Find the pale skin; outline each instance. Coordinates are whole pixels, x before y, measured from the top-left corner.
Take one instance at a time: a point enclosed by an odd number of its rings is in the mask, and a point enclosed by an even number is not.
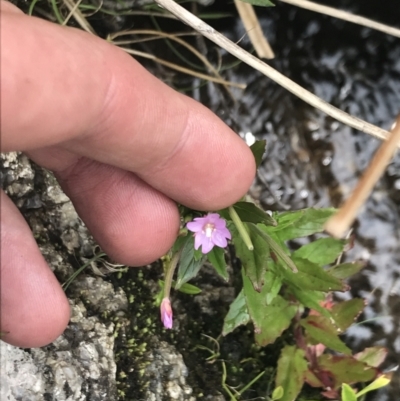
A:
[[[198,210],[214,210],[231,205],[247,192],[255,173],[254,159],[248,148],[236,134],[204,106],[170,88],[154,77],[129,56],[105,41],[79,30],[60,26],[26,15],[9,3],[1,1],[1,152],[23,151],[38,164],[53,171],[81,217],[102,248],[117,262],[132,266],[139,266],[152,262],[167,252],[175,240],[179,227],[178,202]],[[5,194],[1,192],[1,328],[4,342],[23,347],[40,347],[53,341],[65,330],[70,314],[69,304],[58,282],[42,256],[25,220]]]

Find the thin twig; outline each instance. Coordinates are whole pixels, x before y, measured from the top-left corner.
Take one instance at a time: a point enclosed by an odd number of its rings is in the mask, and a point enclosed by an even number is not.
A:
[[[155,2],[175,15],[181,20],[206,37],[236,57],[265,75],[312,106],[324,112],[339,121],[349,126],[358,130],[382,139],[386,139],[388,132],[376,126],[356,117],[350,115],[333,106],[302,87],[254,56],[249,53],[204,22],[182,7],[172,0],[155,0]]]
[[[240,0],[235,0],[235,5],[251,42],[259,58],[273,59],[275,57],[274,53],[265,36],[263,33],[262,29],[256,14],[252,5],[244,2]]]
[[[400,38],[400,29],[383,24],[345,11],[326,6],[311,2],[307,0],[279,0],[282,2],[293,5],[316,12],[320,13],[340,19],[350,22],[373,29],[377,30],[390,35]]]
[[[152,60],[157,63],[164,65],[170,68],[192,76],[198,77],[198,78],[210,81],[224,85],[228,85],[233,87],[237,87],[241,89],[245,89],[246,85],[232,82],[217,78],[191,70],[181,66],[167,61],[150,54],[127,48],[119,47],[127,53],[137,56],[146,58]]]
[[[391,132],[387,141],[383,142],[373,158],[370,164],[359,181],[352,195],[347,200],[338,213],[331,217],[327,222],[325,226],[325,230],[332,235],[336,237],[342,237],[349,228],[353,222],[359,209],[368,197],[374,186],[383,173],[387,165],[392,158],[400,142],[400,116],[399,116],[394,127]]]

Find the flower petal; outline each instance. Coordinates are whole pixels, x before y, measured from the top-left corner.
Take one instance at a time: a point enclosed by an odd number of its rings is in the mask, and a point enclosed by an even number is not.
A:
[[[202,244],[202,253],[205,254],[206,254],[211,251],[214,246],[214,244],[211,239],[206,237],[206,239]]]
[[[204,224],[202,217],[200,222],[200,218],[196,218],[195,220],[186,224],[187,229],[193,232],[201,232],[203,228]]]
[[[194,247],[196,250],[199,249],[200,246],[203,245],[204,239],[207,239],[205,235],[201,232],[197,232],[194,236],[195,237],[194,246]]]
[[[171,305],[169,298],[164,298],[162,301],[160,308],[161,315],[161,319],[165,328],[170,329],[172,328],[173,324],[173,313]]]
[[[213,243],[218,246],[222,248],[224,248],[228,245],[227,240],[219,231],[214,231],[211,238]]]

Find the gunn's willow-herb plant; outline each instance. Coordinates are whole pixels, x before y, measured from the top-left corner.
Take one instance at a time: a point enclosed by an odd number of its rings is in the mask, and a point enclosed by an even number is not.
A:
[[[207,260],[224,280],[229,279],[224,250],[230,240],[242,265],[241,272],[243,287],[231,305],[222,327],[222,334],[226,335],[242,325],[253,324],[255,342],[260,346],[270,345],[290,329],[292,339],[282,347],[276,370],[275,388],[269,395],[271,400],[294,401],[299,396],[304,384],[320,389],[320,399],[353,401],[367,392],[386,385],[391,377],[378,369],[388,352],[382,347],[372,347],[354,355],[340,337],[360,314],[364,307],[364,300],[356,298],[347,301],[335,302],[331,294],[336,291],[341,292],[350,290],[345,280],[363,267],[361,263],[345,263],[332,265],[345,250],[348,241],[323,236],[293,251],[287,245],[287,241],[322,233],[325,222],[336,210],[332,208],[318,210],[313,208],[289,212],[268,214],[251,202],[240,201],[228,208],[206,214],[182,208],[181,213],[184,223],[179,236],[170,252],[164,259],[165,280],[160,298],[161,319],[165,328],[172,329],[173,323],[170,295],[171,288],[188,292],[196,288],[187,282],[195,276]],[[251,147],[258,167],[265,149],[265,141],[258,141]],[[359,384],[373,382],[362,389]],[[172,280],[177,267],[176,281]],[[234,395],[230,394],[232,400],[236,400]]]

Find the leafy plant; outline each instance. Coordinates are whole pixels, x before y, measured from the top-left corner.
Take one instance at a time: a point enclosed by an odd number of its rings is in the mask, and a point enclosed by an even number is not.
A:
[[[252,202],[240,201],[226,209],[201,217],[201,213],[182,208],[184,222],[194,219],[181,233],[165,262],[166,277],[172,277],[179,258],[175,289],[179,289],[197,274],[207,260],[224,280],[229,279],[223,247],[227,243],[225,238],[231,239],[237,256],[242,262],[241,272],[243,287],[231,305],[223,324],[222,335],[227,335],[240,326],[251,323],[254,328],[254,338],[257,345],[263,347],[273,343],[279,338],[290,338],[281,350],[275,378],[275,387],[269,397],[274,400],[293,401],[299,396],[304,384],[317,388],[325,399],[340,399],[350,401],[389,382],[390,378],[378,369],[386,355],[386,349],[373,347],[354,355],[340,337],[357,318],[364,308],[364,301],[357,298],[345,301],[335,302],[332,295],[333,291],[344,292],[350,290],[345,280],[364,266],[357,263],[345,263],[332,265],[346,249],[348,241],[323,236],[325,222],[336,212],[334,208],[322,209],[307,209],[289,212],[267,214]],[[294,250],[287,245],[287,241],[311,236],[317,234],[318,238]],[[252,147],[257,163],[261,160],[266,144],[258,142]],[[371,384],[358,392],[352,386],[373,381]],[[244,392],[233,394],[224,381],[224,387],[233,400]],[[164,285],[162,298],[170,298],[170,288]],[[195,233],[190,236],[188,230]]]

